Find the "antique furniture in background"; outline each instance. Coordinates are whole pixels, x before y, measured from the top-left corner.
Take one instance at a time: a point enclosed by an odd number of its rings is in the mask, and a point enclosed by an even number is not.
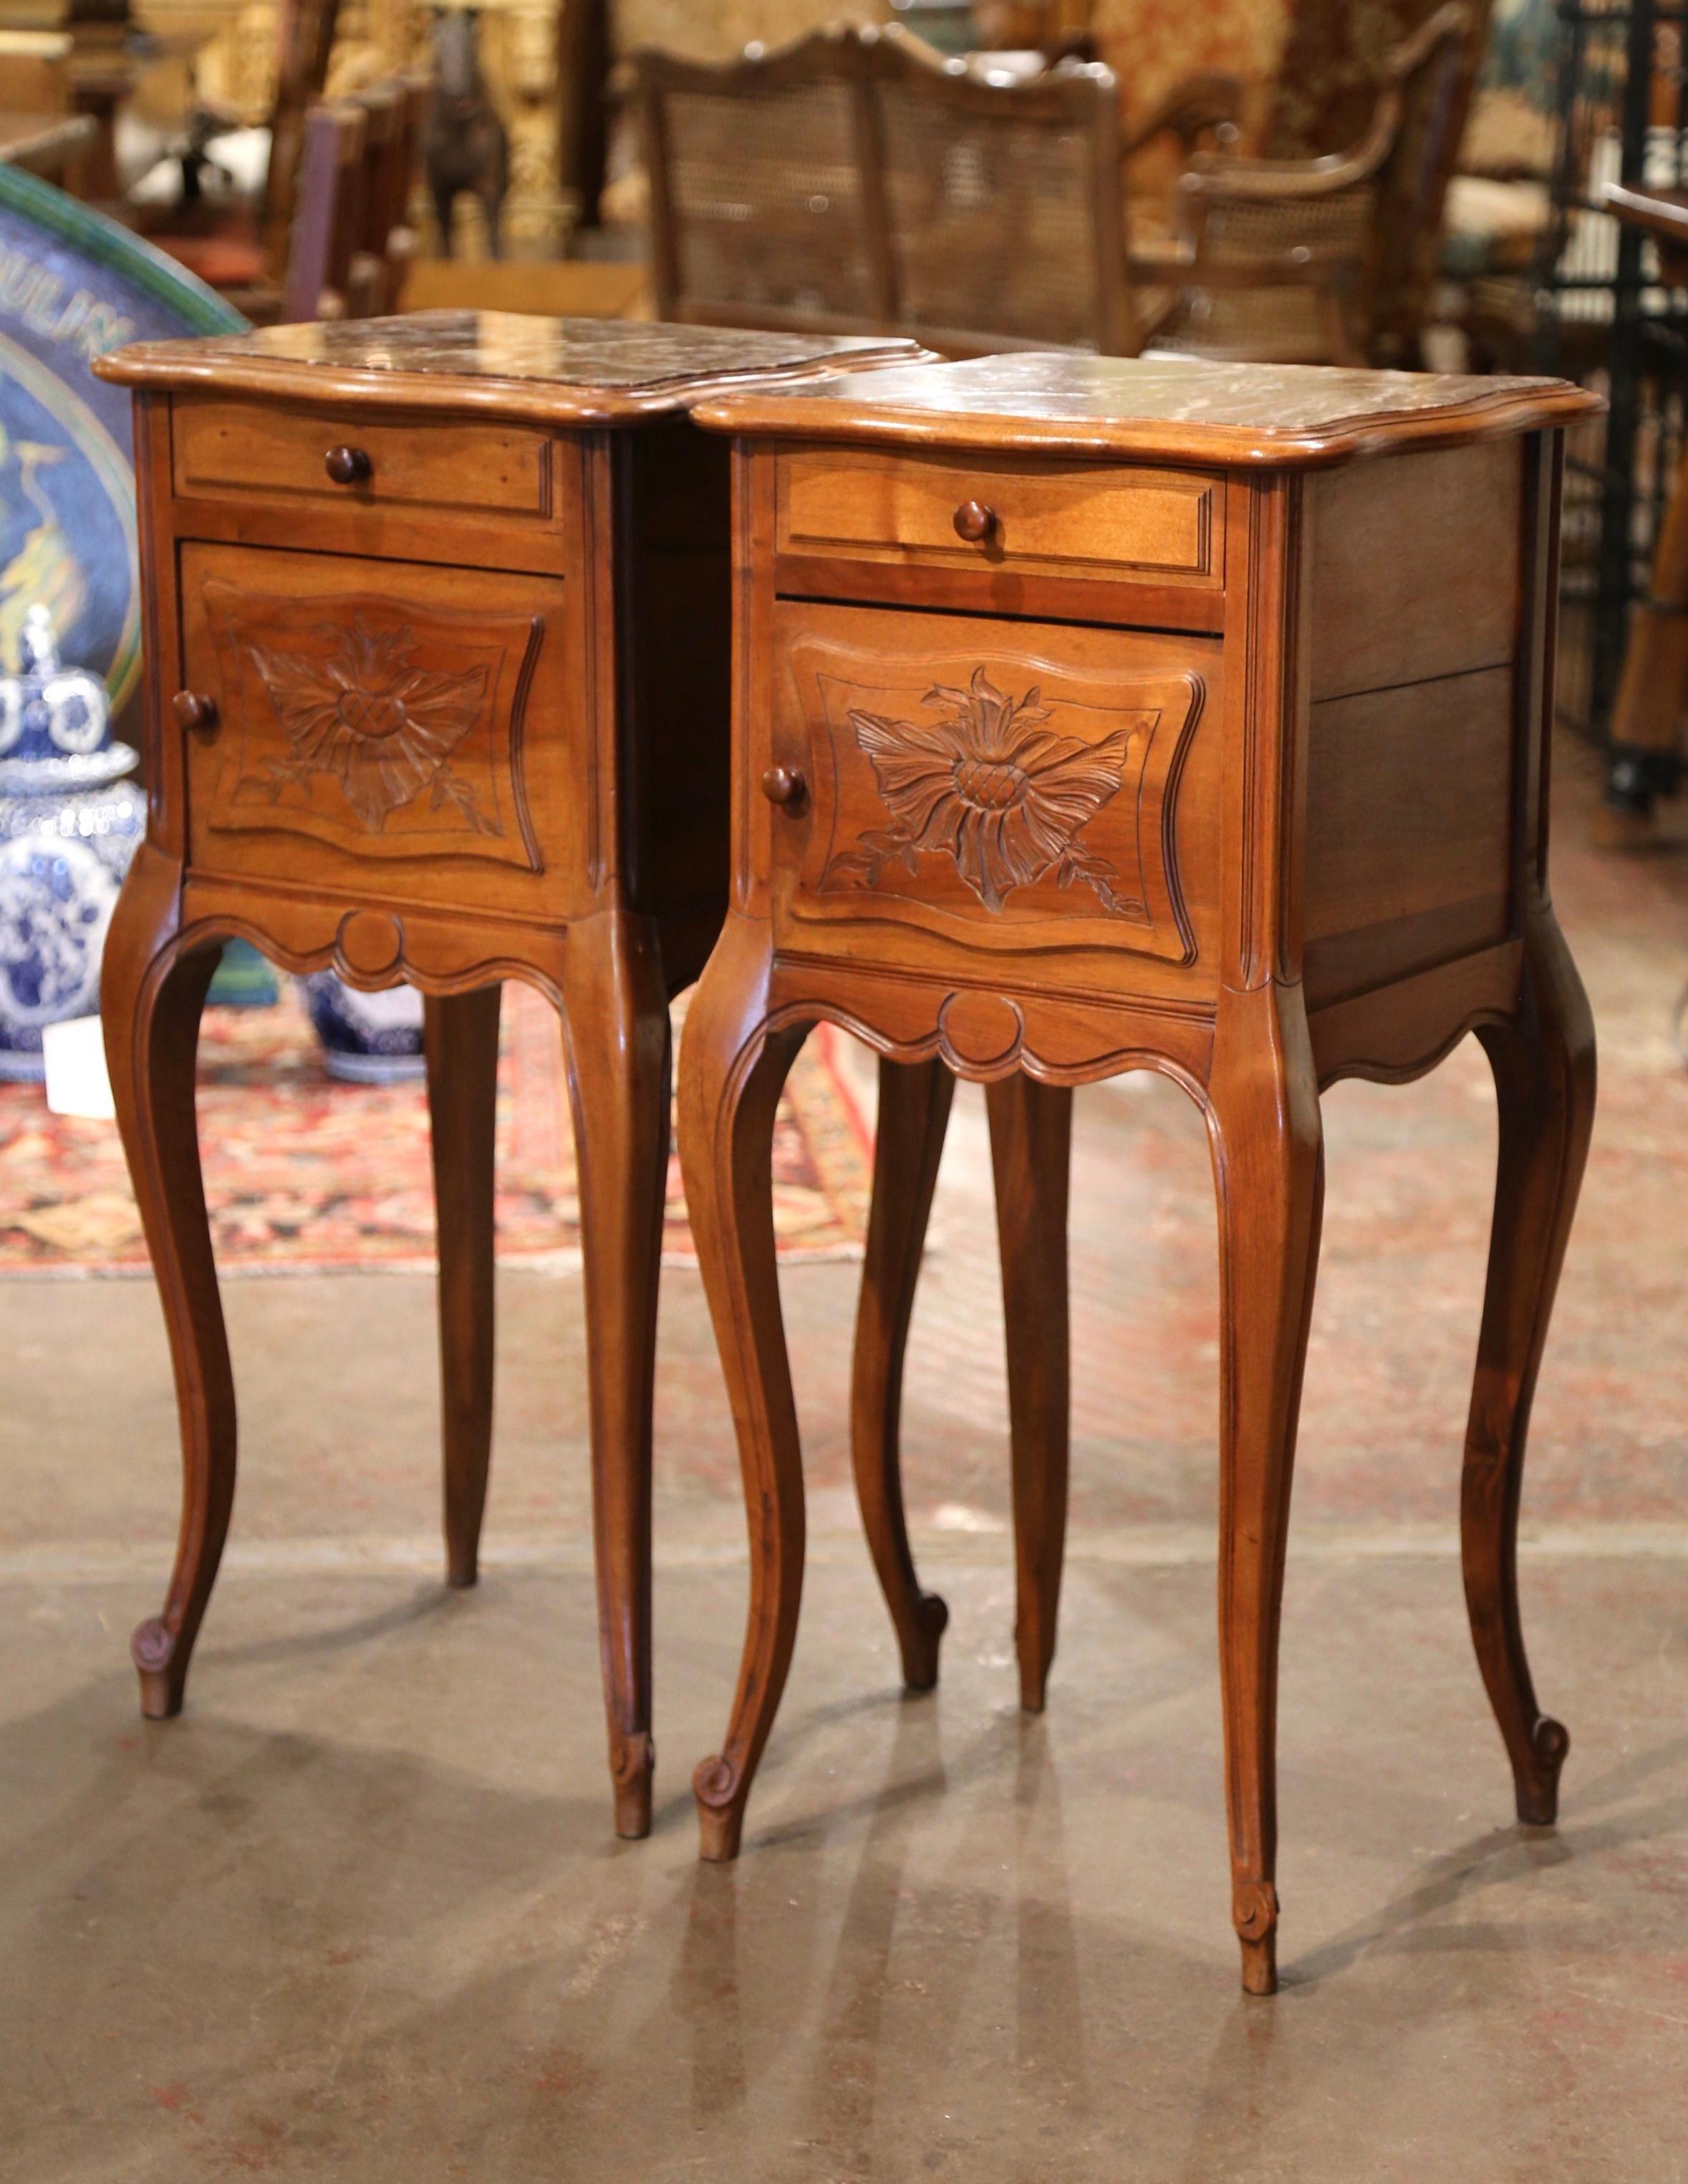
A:
[[[270,248],[225,232],[198,238],[204,248],[171,251],[233,276],[220,291],[253,323],[377,315],[396,308],[416,248],[409,209],[419,161],[421,114],[429,91],[425,79],[399,78],[372,85],[343,100],[316,102],[303,115],[294,171],[288,190],[291,221],[272,274]]]
[[[1038,1705],[1053,1647],[1066,1496],[1066,1087],[1143,1067],[1183,1084],[1206,1116],[1217,1188],[1221,1262],[1220,1623],[1233,1906],[1248,1989],[1275,1984],[1275,1671],[1292,1458],[1322,1205],[1321,1087],[1348,1075],[1401,1082],[1429,1069],[1474,1028],[1490,1055],[1500,1100],[1500,1174],[1464,1474],[1462,1551],[1475,1646],[1528,1822],[1552,1821],[1566,1734],[1536,1706],[1519,1628],[1514,1551],[1525,1424],[1592,1118],[1593,1028],[1547,895],[1546,789],[1562,429],[1595,402],[1566,384],[1020,354],[708,401],[699,421],[734,436],[737,567],[732,905],[686,1022],[680,1072],[680,1146],[692,1220],[739,1433],[751,1539],[749,1628],[726,1742],[695,1775],[705,1857],[730,1859],[792,1654],[803,1573],[803,1476],[769,1217],[770,1136],[779,1084],[816,1020],[845,1025],[928,1092],[898,1095],[904,1125],[882,1140],[877,1312],[904,1329],[952,1072],[989,1086],[1008,1312],[1022,1696]],[[895,1373],[855,1414],[857,1476],[911,1682],[931,1682],[944,1612],[915,1579],[896,1485]]]
[[[1156,323],[1154,347],[1212,357],[1266,361],[1414,363],[1437,267],[1444,201],[1468,99],[1481,10],[1449,0],[1381,58],[1362,125],[1340,145],[1303,159],[1198,152],[1178,181],[1171,240],[1156,251],[1152,237],[1134,231],[1133,250],[1140,283],[1160,278],[1176,285],[1177,304]],[[1292,77],[1279,91],[1280,100],[1302,95]]]
[[[1168,133],[1189,151],[1223,122],[1228,101],[1218,79],[1187,84],[1123,138],[1115,77],[1098,64],[1067,64],[1017,82],[944,61],[900,29],[822,31],[786,48],[715,66],[649,50],[636,58],[659,315],[696,322],[896,330],[953,354],[1061,343],[1128,356],[1146,347],[1217,358],[1310,361],[1410,359],[1425,311],[1469,64],[1472,14],[1458,0],[1447,0],[1409,42],[1384,57],[1365,131],[1341,153],[1304,161],[1243,159],[1229,153],[1195,152],[1173,192],[1173,214],[1137,203],[1126,229],[1122,163]]]
[[[1683,774],[1684,716],[1688,711],[1688,445],[1683,445],[1669,480],[1660,479],[1664,512],[1658,523],[1650,582],[1635,605],[1630,624],[1610,727],[1609,775],[1615,807],[1607,818],[1607,835],[1632,844],[1656,838],[1656,799],[1675,792]],[[1670,290],[1688,290],[1688,192],[1613,187],[1605,192],[1604,203],[1627,226],[1652,241],[1657,253],[1661,279]],[[1654,457],[1664,467],[1662,447]]]
[[[493,1347],[493,1156],[499,981],[526,978],[562,1011],[581,1182],[601,1626],[617,1829],[642,1835],[649,1817],[649,1444],[657,1274],[669,1123],[669,999],[695,976],[720,923],[726,874],[729,590],[727,449],[686,422],[684,405],[709,387],[911,352],[906,346],[447,313],[135,348],[100,365],[103,377],[136,391],[147,612],[148,833],[125,888],[107,954],[103,1010],[114,1095],[176,1363],[185,1471],[181,1544],[164,1611],[134,1635],[144,1713],[175,1713],[226,1535],[235,1479],[235,1400],[200,1177],[192,1095],[200,1005],[222,939],[238,934],[295,972],[331,965],[353,985],[374,990],[408,979],[425,992],[439,1226],[446,1537],[451,1582],[474,1582],[490,1444]]]
[[[368,124],[365,110],[349,103],[322,103],[308,109],[303,137],[295,214],[287,254],[285,281],[272,305],[254,313],[262,323],[276,318],[286,322],[365,315],[351,306],[353,270],[360,239],[365,159]]]
[[[7,30],[24,34],[40,33],[63,40],[62,58],[55,56],[54,75],[62,81],[70,110],[93,123],[92,139],[78,159],[77,193],[99,203],[113,203],[119,196],[114,129],[119,108],[135,86],[136,71],[131,49],[132,23],[130,0],[8,0],[2,13]],[[56,96],[51,110],[58,110]]]
[[[1267,159],[1305,160],[1333,154],[1357,142],[1369,126],[1391,53],[1413,40],[1444,5],[1444,0],[1288,0],[1284,40],[1270,78],[1270,102],[1258,149]],[[1455,96],[1457,136],[1480,67],[1492,0],[1466,0],[1469,33],[1464,78]]]
[[[436,19],[433,36],[433,77],[423,132],[424,164],[438,229],[442,255],[453,256],[454,209],[460,195],[471,195],[481,207],[488,253],[495,259],[501,254],[501,214],[509,184],[509,136],[491,98],[481,64],[478,44],[479,11],[472,6],[461,6],[442,12]]]
[[[263,292],[277,288],[284,276],[298,192],[307,110],[323,93],[341,0],[281,0],[276,26],[276,53],[274,96],[267,117],[271,140],[265,187],[257,203],[209,209],[206,216],[187,221],[192,205],[161,220],[145,221],[150,240],[233,302],[248,316],[264,316]],[[224,118],[233,126],[241,117],[231,112]]]
[[[1108,70],[1080,65],[1014,86],[984,81],[894,26],[885,31],[824,31],[781,51],[714,66],[650,50],[636,56],[638,96],[650,188],[655,301],[658,317],[696,322],[899,331],[950,352],[1067,343],[1116,354],[1134,353],[1139,338],[1128,289],[1118,176],[1117,90]]]
[[[595,4],[591,0],[479,0],[482,64],[510,142],[510,192],[504,205],[504,240],[514,248],[551,254],[560,249],[574,221],[571,201],[559,185],[560,136],[565,170],[570,164],[563,106],[576,106],[571,58],[577,9]],[[205,27],[212,35],[196,69],[209,102],[236,112],[248,125],[263,123],[275,93],[275,71],[268,45],[283,0],[243,0],[237,8],[223,0],[136,0],[136,13],[150,28]],[[329,96],[344,96],[377,79],[428,69],[436,9],[432,0],[343,0],[327,81]],[[560,68],[560,38],[571,55],[567,74]],[[602,99],[601,76],[591,97]]]
[[[559,58],[559,86],[563,109],[559,163],[560,181],[581,226],[596,229],[600,220],[600,201],[607,175],[609,148],[609,88],[611,64],[611,31],[609,0],[569,0],[564,12]]]
[[[326,102],[308,109],[285,281],[259,320],[377,316],[396,309],[414,254],[415,238],[407,214],[419,155],[422,108],[429,86],[419,79],[376,84],[344,101]]]
[[[1607,191],[1678,193],[1688,187],[1688,71],[1684,71],[1681,14],[1664,0],[1554,0],[1540,34],[1550,42],[1551,76],[1545,92],[1552,122],[1546,211],[1536,250],[1521,268],[1473,281],[1468,323],[1474,359],[1504,370],[1557,372],[1597,386],[1608,399],[1606,417],[1572,435],[1568,448],[1559,701],[1562,718],[1596,740],[1611,738],[1630,624],[1659,550],[1688,415],[1688,301],[1656,264],[1657,237],[1635,220],[1616,218]],[[1614,844],[1653,838],[1652,801],[1665,783],[1646,749],[1613,741],[1607,751],[1607,796],[1596,829]]]
[[[359,207],[357,243],[348,273],[348,309],[358,317],[394,314],[419,242],[412,221],[411,200],[420,164],[421,126],[432,87],[425,77],[401,75],[366,86],[350,100],[365,115],[364,153],[358,187]]]

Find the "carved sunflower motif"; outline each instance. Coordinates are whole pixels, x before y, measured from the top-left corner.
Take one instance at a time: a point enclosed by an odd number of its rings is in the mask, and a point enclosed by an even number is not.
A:
[[[1036,686],[1017,701],[994,687],[981,665],[966,690],[935,685],[922,702],[944,710],[935,722],[910,723],[853,709],[846,716],[870,763],[894,825],[862,833],[855,848],[831,860],[826,877],[859,877],[873,885],[885,863],[899,863],[912,875],[922,851],[944,852],[988,909],[999,911],[1008,892],[1054,873],[1061,888],[1082,881],[1109,909],[1141,916],[1141,904],[1116,893],[1117,869],[1075,839],[1122,787],[1133,731],[1122,728],[1094,745],[1050,733]]]
[[[452,805],[480,833],[499,834],[501,826],[481,810],[471,786],[452,770],[448,760],[478,720],[487,695],[488,670],[484,665],[461,673],[429,671],[416,664],[410,628],[380,629],[355,615],[349,627],[326,627],[318,633],[332,640],[326,655],[250,645],[250,654],[287,738],[290,755],[267,761],[272,796],[293,782],[309,787],[313,776],[331,776],[368,831],[380,832],[387,816],[429,789],[432,810]]]

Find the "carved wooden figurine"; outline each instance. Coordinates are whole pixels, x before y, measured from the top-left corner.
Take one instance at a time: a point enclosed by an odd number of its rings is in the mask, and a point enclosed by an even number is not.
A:
[[[474,1583],[491,1439],[493,1164],[499,980],[526,978],[561,1010],[581,1183],[602,1646],[618,1830],[645,1833],[650,1799],[649,1512],[653,1345],[669,1113],[669,997],[694,977],[720,925],[726,876],[729,592],[727,448],[688,425],[682,407],[702,389],[919,352],[890,344],[471,314],[432,314],[131,348],[96,368],[135,389],[148,681],[148,832],[117,911],[104,961],[103,1011],[117,1109],[163,1299],[180,1400],[186,1490],[179,1549],[164,1607],[133,1639],[146,1714],[175,1713],[228,1525],[235,1477],[235,1401],[201,1184],[192,1089],[198,1015],[221,941],[238,933],[294,971],[330,965],[365,989],[409,979],[424,991],[439,1231],[446,1540],[451,1582]]]
[[[437,16],[434,31],[435,73],[423,133],[423,165],[438,226],[442,255],[454,255],[454,212],[458,196],[466,193],[480,201],[486,221],[488,254],[495,259],[501,256],[503,204],[509,186],[510,151],[508,133],[493,101],[479,57],[477,9],[460,6]]]
[[[911,1685],[933,1681],[944,1607],[919,1591],[901,1517],[895,1419],[901,1342],[953,1072],[988,1084],[1009,1305],[1021,1692],[1037,1707],[1053,1650],[1066,1493],[1065,1195],[1070,1085],[1142,1067],[1185,1087],[1206,1117],[1217,1187],[1222,1280],[1220,1626],[1234,1917],[1249,1991],[1275,1986],[1275,1663],[1294,1441],[1323,1190],[1319,1088],[1345,1075],[1409,1079],[1475,1028],[1491,1057],[1500,1099],[1500,1179],[1465,1469],[1462,1552],[1474,1637],[1528,1821],[1551,1822],[1566,1735],[1537,1708],[1519,1630],[1513,1551],[1527,1414],[1591,1126],[1595,1064],[1591,1017],[1546,890],[1546,780],[1563,427],[1597,404],[1563,382],[1084,359],[1008,356],[710,400],[699,421],[735,435],[736,671],[732,907],[688,1018],[679,1128],[688,1195],[740,1436],[752,1545],[750,1623],[725,1746],[696,1773],[705,1856],[730,1859],[792,1655],[803,1561],[804,1492],[770,1222],[770,1133],[781,1079],[816,1018],[846,1025],[879,1050],[883,1084],[915,1078],[881,1145],[885,1186],[875,1213],[855,1415],[858,1482]]]

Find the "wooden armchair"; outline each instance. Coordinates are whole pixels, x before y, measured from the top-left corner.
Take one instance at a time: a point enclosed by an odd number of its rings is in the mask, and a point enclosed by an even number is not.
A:
[[[1389,54],[1364,135],[1346,150],[1297,160],[1198,153],[1178,181],[1170,237],[1133,238],[1134,267],[1139,281],[1171,292],[1154,333],[1155,348],[1224,359],[1292,362],[1412,363],[1435,272],[1442,209],[1471,82],[1474,12],[1464,0],[1449,0]]]
[[[1131,354],[1138,343],[1127,270],[1118,182],[1120,148],[1115,79],[1099,65],[1064,65],[1027,84],[989,82],[896,28],[821,31],[773,54],[752,47],[740,61],[711,67],[650,50],[636,56],[635,77],[651,198],[657,315],[695,322],[905,333],[949,353],[1065,344]]]

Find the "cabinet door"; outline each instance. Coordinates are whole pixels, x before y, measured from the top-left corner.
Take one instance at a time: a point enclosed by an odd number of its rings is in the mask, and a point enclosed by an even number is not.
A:
[[[804,794],[772,812],[769,844],[777,945],[789,950],[934,964],[986,950],[1005,977],[1004,956],[1036,953],[1041,980],[1062,956],[1074,981],[1144,989],[1210,982],[1217,948],[1217,642],[1200,638],[783,603],[776,611],[773,728],[766,760],[802,773]]]
[[[201,872],[284,879],[396,900],[554,915],[580,906],[587,884],[589,760],[572,662],[581,658],[565,585],[558,580],[272,550],[188,543],[182,549],[183,645],[187,685],[215,700],[215,722],[188,735],[189,861]]]

